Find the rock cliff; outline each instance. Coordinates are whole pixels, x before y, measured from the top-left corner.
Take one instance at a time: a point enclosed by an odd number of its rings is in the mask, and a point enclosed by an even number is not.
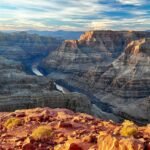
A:
[[[49,37],[40,36],[36,34],[30,34],[26,32],[22,32],[6,33],[0,32],[0,55],[2,55],[8,58],[12,59],[21,60],[25,60],[30,58],[34,56],[35,57],[39,55],[44,55],[49,52],[56,49],[61,42],[61,40],[55,38]]]
[[[44,69],[49,71],[49,77],[53,78],[57,80],[62,80],[67,83],[73,86],[81,89],[88,93],[91,93],[95,96],[100,100],[109,104],[113,106],[113,113],[124,118],[129,118],[134,120],[138,122],[149,122],[149,111],[150,105],[149,100],[150,86],[149,88],[150,77],[149,79],[150,74],[149,69],[150,65],[149,58],[149,46],[150,48],[149,39],[150,36],[148,32],[140,31],[91,31],[81,35],[80,40],[74,40],[66,41],[61,45],[59,49],[50,54],[43,62],[41,65]],[[138,109],[140,105],[142,109]]]
[[[150,39],[148,39],[150,38],[133,41],[126,47],[124,52],[116,59],[105,73],[103,73],[95,85],[95,87],[99,96],[99,91],[103,91],[103,95],[101,95],[101,100],[109,103],[113,105],[117,108],[119,108],[118,112],[120,115],[124,115],[132,118],[136,120],[137,118],[142,121],[141,122],[145,120],[145,121],[149,122],[150,116]]]
[[[26,32],[20,32],[6,33],[0,32],[0,55],[9,59],[20,61],[25,67],[25,70],[30,73],[31,73],[31,68],[32,64],[38,62],[50,52],[56,49],[61,44],[62,40],[56,38],[40,36],[36,34],[30,34]]]
[[[92,90],[93,85],[96,79],[104,73],[115,59],[121,55],[121,54],[127,45],[133,40],[135,40],[146,37],[149,37],[149,34],[146,32],[138,32],[132,31],[134,32],[120,31],[89,31],[91,32],[87,32],[81,36],[79,40],[68,40],[63,43],[58,50],[55,51],[48,56],[44,61],[42,65],[42,66],[51,71],[52,68],[59,70],[63,73],[67,73],[68,74],[71,73],[71,77],[69,76],[70,79],[66,79],[71,80],[80,87],[81,85],[84,89],[86,88]],[[68,77],[67,75],[65,76]]]
[[[150,126],[138,126],[132,122],[126,121],[121,124],[116,124],[113,122],[95,118],[89,115],[81,113],[75,113],[72,111],[65,109],[38,108],[37,108],[36,109],[24,110],[18,110],[14,112],[8,113],[0,113],[0,149],[5,149],[28,150],[38,149],[61,150],[150,150]]]
[[[69,108],[75,111],[79,111],[89,113],[91,113],[91,108],[92,106],[89,100],[85,95],[76,93],[68,93],[64,94],[56,89],[55,85],[53,81],[45,77],[37,77],[26,73],[30,70],[30,74],[32,73],[31,71],[32,65],[36,65],[35,62],[39,62],[41,58],[45,56],[49,52],[54,51],[61,42],[61,40],[56,38],[40,36],[36,34],[30,34],[26,32],[17,32],[13,33],[0,33],[0,111],[12,111],[18,109],[25,108],[42,107],[46,106],[53,107]]]
[[[27,75],[23,70],[23,66],[20,62],[4,58],[5,57],[0,57],[0,111],[13,111],[17,109],[23,109],[39,107],[45,107],[47,106],[55,108],[57,107],[64,108],[68,108],[73,110],[82,112],[91,113],[91,108],[92,106],[89,100],[85,95],[77,93],[65,93],[65,94],[57,90],[55,85],[53,81],[45,77],[39,77],[31,75]]]

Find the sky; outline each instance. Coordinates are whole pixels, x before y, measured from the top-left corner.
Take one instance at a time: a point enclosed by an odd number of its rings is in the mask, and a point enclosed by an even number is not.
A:
[[[97,30],[150,30],[150,0],[0,0],[0,30],[63,30],[76,31]]]

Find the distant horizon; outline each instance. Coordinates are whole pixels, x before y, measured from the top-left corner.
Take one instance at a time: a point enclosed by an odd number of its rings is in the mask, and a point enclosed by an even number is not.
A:
[[[122,30],[124,29],[120,30],[106,29],[100,29],[86,30],[78,30],[80,31],[76,30],[78,31],[74,30],[38,30],[34,29],[36,30],[32,30],[28,29],[30,30],[0,30],[0,32],[5,32],[3,31],[10,32],[24,32],[31,31],[46,32],[62,32],[60,31],[65,32],[83,32],[98,31],[134,31],[132,32],[137,31],[139,32],[142,31],[140,32],[145,31],[150,31],[150,29],[144,30]]]
[[[143,31],[146,30],[150,30],[150,0],[110,0],[109,2],[104,0],[71,0],[67,1],[67,0],[21,0],[1,0],[0,11],[0,30],[3,31],[15,30],[19,31],[26,30],[42,30],[54,31],[58,30],[73,31],[78,31],[101,30],[139,30]]]

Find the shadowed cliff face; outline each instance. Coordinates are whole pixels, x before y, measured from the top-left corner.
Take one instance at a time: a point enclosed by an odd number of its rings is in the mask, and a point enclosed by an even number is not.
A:
[[[149,107],[150,109],[149,97],[150,89],[149,85],[150,80],[149,78],[150,74],[149,69],[150,64],[149,49],[150,46],[149,39],[150,36],[148,32],[132,31],[133,32],[121,31],[90,31],[92,32],[87,32],[81,36],[79,40],[66,41],[62,44],[58,50],[50,54],[43,62],[42,67],[49,71],[49,76],[57,80],[61,79],[69,84],[84,90],[89,93],[90,92],[102,101],[112,105],[114,113],[118,115],[123,117],[132,119],[138,122],[149,122]],[[58,70],[56,74],[54,70]],[[138,107],[141,106],[141,109]]]
[[[75,113],[69,110],[65,109],[38,108],[35,109],[25,110],[18,110],[14,112],[8,113],[0,113],[0,133],[1,131],[0,140],[1,143],[0,148],[3,149],[24,149],[31,150],[35,149],[64,150],[149,150],[150,146],[150,126],[138,126],[131,122],[127,121],[126,125],[129,129],[124,133],[131,133],[128,136],[122,135],[121,129],[122,130],[125,124],[116,124],[113,122],[95,118],[89,115],[81,113]]]

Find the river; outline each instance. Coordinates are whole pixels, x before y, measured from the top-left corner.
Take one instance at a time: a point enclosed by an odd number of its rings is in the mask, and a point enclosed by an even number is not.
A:
[[[101,101],[91,93],[84,91],[84,90],[77,87],[72,86],[61,80],[58,80],[53,83],[56,85],[57,90],[63,92],[61,93],[76,92],[86,95],[90,100],[91,98],[91,103],[96,105],[97,106],[103,111],[108,113],[112,113],[113,112],[112,107],[112,106],[108,104]],[[32,65],[32,71],[35,75],[40,76],[45,76],[44,74],[39,71],[37,65]]]
[[[45,76],[38,70],[36,65],[33,65],[32,67],[32,71],[35,75],[40,76]],[[65,93],[69,92],[69,91],[60,85],[55,82],[54,83],[58,91],[62,91],[60,92]]]

